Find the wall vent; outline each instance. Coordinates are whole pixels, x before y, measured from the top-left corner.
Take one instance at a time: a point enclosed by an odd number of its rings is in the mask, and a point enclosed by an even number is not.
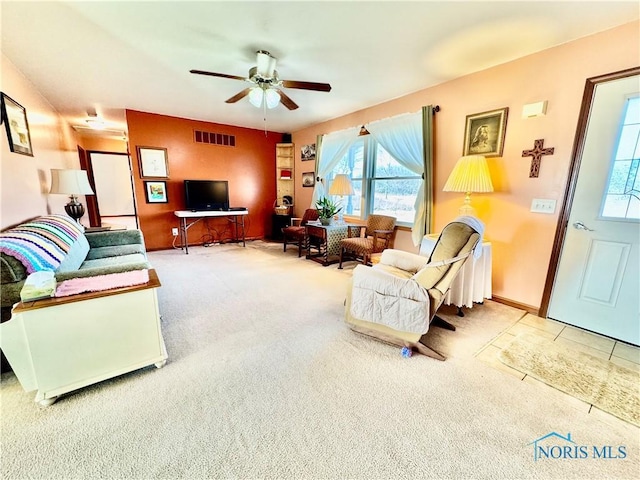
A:
[[[216,145],[228,146],[235,147],[235,136],[233,135],[224,134],[202,131],[198,130],[194,130],[194,139],[196,143],[200,143]]]

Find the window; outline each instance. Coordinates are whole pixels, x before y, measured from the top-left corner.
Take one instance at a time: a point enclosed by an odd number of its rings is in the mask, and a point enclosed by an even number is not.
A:
[[[640,219],[640,177],[638,173],[640,162],[640,96],[635,96],[626,100],[623,115],[622,126],[609,176],[606,193],[603,200],[602,217],[629,219]]]
[[[372,137],[367,135],[359,138],[349,149],[328,177],[327,190],[336,174],[347,174],[351,178],[355,194],[342,199],[333,198],[342,202],[345,215],[365,219],[371,214],[382,214],[396,217],[398,225],[409,226],[413,225],[415,214],[415,204],[417,193],[422,181],[421,177],[400,164],[379,144]]]

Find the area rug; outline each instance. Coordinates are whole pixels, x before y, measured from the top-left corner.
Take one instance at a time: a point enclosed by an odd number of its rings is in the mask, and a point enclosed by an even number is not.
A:
[[[111,289],[143,284],[149,282],[149,275],[147,269],[138,270],[87,277],[74,278],[61,282],[56,289],[55,296],[60,297],[74,295],[87,292],[105,291]]]
[[[529,334],[521,334],[499,353],[499,357],[502,362],[555,388],[591,404],[636,426],[640,426],[640,372],[632,370],[582,352],[576,351],[548,340]]]

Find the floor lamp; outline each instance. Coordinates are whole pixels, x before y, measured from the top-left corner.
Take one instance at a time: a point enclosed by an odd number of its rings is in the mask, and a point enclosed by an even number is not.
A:
[[[67,214],[78,222],[85,212],[85,208],[77,199],[77,195],[93,195],[94,193],[88,180],[87,172],[84,170],[60,169],[51,169],[51,183],[50,194],[66,194],[70,196],[70,202],[64,206]]]
[[[476,216],[475,210],[471,205],[471,192],[492,192],[493,188],[489,171],[485,157],[481,155],[470,155],[462,157],[458,160],[445,185],[442,191],[449,192],[465,192],[465,199],[463,204],[459,210],[460,215],[471,216]]]
[[[354,195],[355,193],[350,177],[346,174],[337,174],[333,180],[329,189],[329,194],[332,195],[340,196],[341,202],[342,203],[343,196],[348,195]],[[338,221],[340,224],[344,223],[343,216],[344,208],[343,204],[338,215]]]

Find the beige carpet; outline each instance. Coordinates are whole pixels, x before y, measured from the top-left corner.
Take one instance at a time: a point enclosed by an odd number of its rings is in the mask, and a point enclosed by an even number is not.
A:
[[[150,252],[149,256],[162,282],[158,297],[169,360],[163,369],[147,368],[66,395],[45,410],[34,403],[34,393],[25,393],[12,373],[1,375],[1,479],[393,479],[535,479],[634,478],[640,466],[638,429],[615,419],[593,415],[551,398],[537,386],[522,382],[479,361],[473,355],[521,318],[524,312],[488,300],[457,318],[455,308],[443,308],[442,315],[459,328],[455,332],[433,328],[430,343],[448,357],[444,363],[419,355],[404,359],[399,349],[351,332],[343,320],[343,303],[353,264],[344,270],[298,258],[296,248],[282,253],[282,245],[254,241],[243,248],[237,245],[194,247],[187,256],[179,251]],[[534,461],[531,442],[553,431],[571,433],[574,440],[587,445],[627,445],[628,457],[620,460]]]
[[[640,427],[640,372],[632,370],[582,352],[577,351],[537,336],[525,333],[517,336],[500,353],[499,357],[502,362],[555,388],[587,402]]]

